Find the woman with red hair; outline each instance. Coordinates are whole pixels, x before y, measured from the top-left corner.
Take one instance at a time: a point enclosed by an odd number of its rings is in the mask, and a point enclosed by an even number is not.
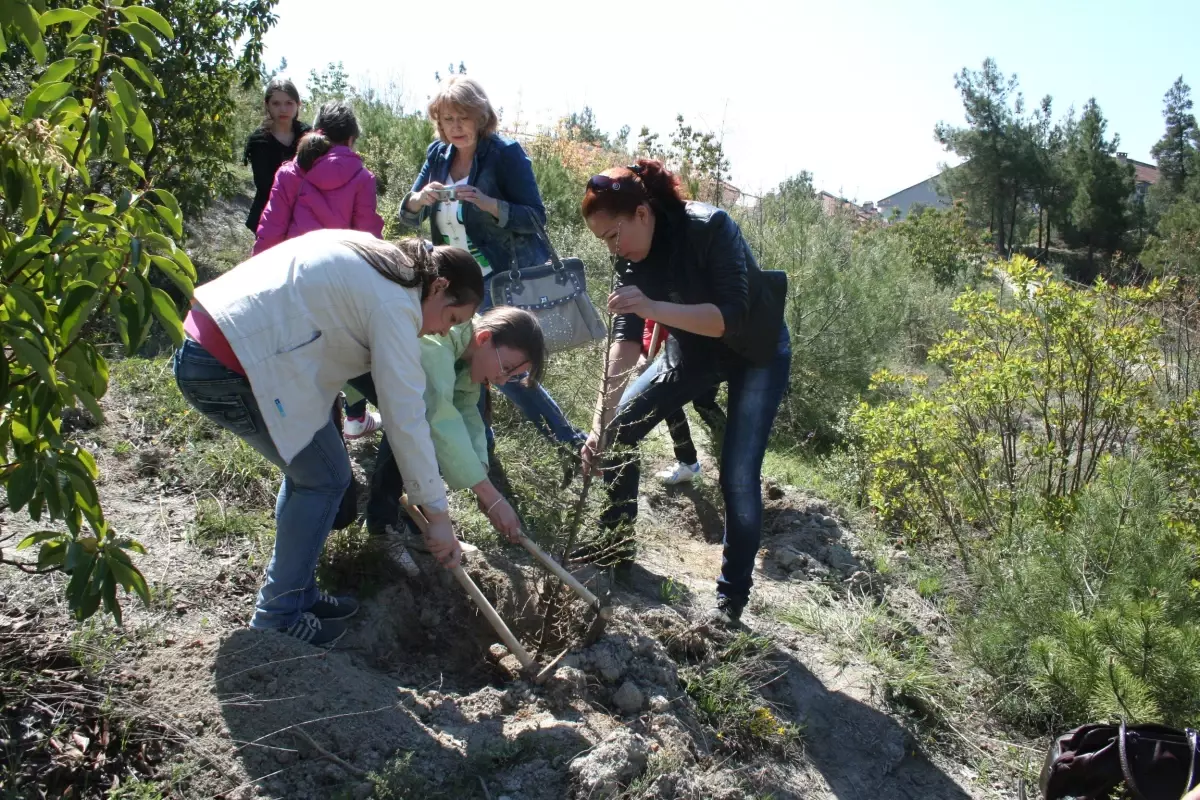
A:
[[[608,299],[608,310],[617,316],[608,372],[608,393],[599,398],[592,431],[580,454],[590,469],[607,443],[617,452],[603,470],[609,498],[601,523],[617,542],[628,541],[637,512],[639,467],[634,446],[663,419],[723,381],[728,384],[728,418],[720,464],[720,484],[726,508],[723,562],[710,622],[735,627],[749,598],[762,524],[761,468],[772,424],[787,387],[791,356],[789,333],[784,321],[787,282],[785,273],[761,271],[736,222],[723,210],[681,197],[677,178],[658,161],[642,159],[630,167],[612,169],[589,179],[581,207],[587,225],[616,258],[618,284]],[[669,327],[678,345],[678,356],[658,359],[626,388],[625,379],[638,360],[644,323],[649,317]],[[632,561],[632,546],[617,545],[620,563]],[[612,431],[603,444],[597,430]],[[587,553],[605,552],[595,545]]]

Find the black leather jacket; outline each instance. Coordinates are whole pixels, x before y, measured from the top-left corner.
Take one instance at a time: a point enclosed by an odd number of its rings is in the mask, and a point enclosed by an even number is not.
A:
[[[625,263],[618,276],[618,286],[636,285],[649,299],[690,305],[708,303],[716,305],[724,318],[725,330],[720,342],[734,354],[757,366],[766,366],[777,353],[787,293],[787,273],[760,269],[737,224],[724,210],[700,202],[688,201],[683,212],[659,216],[657,223],[666,225],[655,232],[656,246],[661,232],[668,236],[669,250],[665,253],[666,271],[659,258],[650,257],[639,263]],[[618,316],[615,331],[617,340],[641,341],[644,323],[636,314]],[[673,330],[679,340],[686,360],[690,350],[688,343],[717,342],[710,338]],[[656,247],[652,247],[651,256],[656,256]]]

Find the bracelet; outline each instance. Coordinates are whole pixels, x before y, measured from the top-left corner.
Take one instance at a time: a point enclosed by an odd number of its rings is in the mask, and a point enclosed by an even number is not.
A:
[[[489,517],[493,509],[499,504],[504,501],[503,495],[490,505],[484,514]]]

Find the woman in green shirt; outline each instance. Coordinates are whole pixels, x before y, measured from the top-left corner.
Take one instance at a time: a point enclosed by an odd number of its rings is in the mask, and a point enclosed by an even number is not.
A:
[[[520,535],[520,524],[516,513],[488,478],[488,457],[485,426],[479,410],[479,386],[484,382],[499,386],[520,375],[531,386],[543,375],[546,352],[542,331],[536,318],[529,312],[513,307],[494,307],[466,322],[451,328],[447,336],[429,335],[421,338],[421,361],[426,380],[424,395],[426,414],[438,464],[448,487],[453,490],[471,489],[494,528],[515,543]],[[376,392],[370,373],[351,380],[351,384],[376,405]]]

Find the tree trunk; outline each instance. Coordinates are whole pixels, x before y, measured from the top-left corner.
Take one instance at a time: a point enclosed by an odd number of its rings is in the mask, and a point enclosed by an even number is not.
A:
[[[1015,225],[1019,199],[1019,194],[1014,188],[1009,227],[1008,244],[1010,253],[1014,249],[1015,229]]]
[[[991,213],[991,220],[989,228],[995,238],[994,244],[998,254],[1003,256],[1005,248],[1005,226],[1003,216],[1003,199],[998,192],[993,199]],[[996,213],[999,209],[999,215]]]

